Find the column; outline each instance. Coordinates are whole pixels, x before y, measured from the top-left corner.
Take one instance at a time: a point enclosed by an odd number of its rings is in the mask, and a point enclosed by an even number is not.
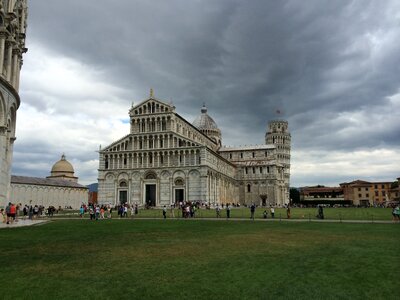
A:
[[[5,53],[5,41],[6,37],[5,32],[0,32],[0,76],[3,72],[4,63]]]
[[[6,60],[6,77],[7,81],[11,81],[12,61],[12,47],[13,41],[11,40],[7,40],[8,48],[7,47]]]
[[[17,69],[19,65],[19,50],[18,48],[14,48],[12,51],[13,58],[12,63],[12,70],[11,83],[14,87],[14,88],[16,87],[17,79]]]

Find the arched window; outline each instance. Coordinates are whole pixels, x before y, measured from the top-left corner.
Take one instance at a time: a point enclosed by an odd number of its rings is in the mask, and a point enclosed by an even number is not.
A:
[[[127,183],[125,181],[121,181],[119,187],[127,187]]]
[[[251,191],[251,186],[249,183],[247,186],[247,192],[250,193]]]
[[[156,175],[154,173],[150,173],[146,175],[145,179],[156,179]]]

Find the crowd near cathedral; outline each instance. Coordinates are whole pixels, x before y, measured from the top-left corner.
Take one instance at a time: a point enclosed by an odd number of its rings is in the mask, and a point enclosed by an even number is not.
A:
[[[149,97],[129,110],[131,132],[99,151],[99,180],[98,200],[100,204],[116,205],[122,203],[152,206],[156,207],[184,202],[201,202],[212,206],[227,204],[283,205],[289,203],[290,161],[291,138],[288,128],[288,122],[284,120],[276,120],[268,122],[264,144],[240,147],[223,147],[221,131],[212,117],[208,113],[206,106],[201,107],[200,115],[191,123],[177,113],[174,106],[154,97],[152,89]]]

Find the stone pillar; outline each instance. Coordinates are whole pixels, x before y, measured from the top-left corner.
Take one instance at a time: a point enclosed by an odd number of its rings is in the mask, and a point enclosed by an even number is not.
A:
[[[18,71],[19,65],[19,52],[20,52],[18,48],[14,48],[12,51],[13,58],[12,59],[12,69],[11,84],[12,84],[14,88],[16,88]]]
[[[0,75],[4,74],[3,73],[4,64],[5,54],[5,47],[6,33],[2,31],[3,29],[4,28],[0,28],[1,32],[0,33]]]
[[[11,40],[7,40],[7,44],[8,46],[6,54],[6,80],[10,82],[12,78],[11,76],[12,66],[12,46],[14,42]]]

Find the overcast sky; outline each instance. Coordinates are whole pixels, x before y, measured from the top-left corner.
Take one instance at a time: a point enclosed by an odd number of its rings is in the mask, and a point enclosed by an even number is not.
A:
[[[178,113],[192,123],[205,101],[209,112],[222,131],[223,144],[231,146],[263,144],[268,120],[279,118],[287,119],[292,136],[291,186],[332,185],[357,179],[393,182],[400,172],[400,1],[300,0],[293,1],[255,0],[84,0],[29,0],[27,47],[21,77],[21,104],[17,116],[17,139],[14,146],[13,175],[47,177],[52,166],[65,152],[82,184],[97,182],[98,152],[99,145],[105,146],[129,133],[128,110],[133,102],[137,104],[149,96],[149,89],[153,88],[156,97],[167,102],[172,101]]]

